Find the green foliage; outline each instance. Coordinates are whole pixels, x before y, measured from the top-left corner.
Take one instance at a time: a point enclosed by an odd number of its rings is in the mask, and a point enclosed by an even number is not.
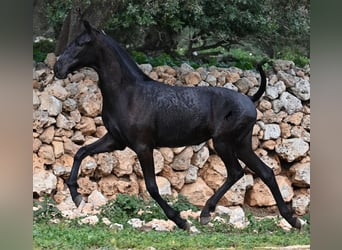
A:
[[[288,47],[284,47],[281,52],[280,51],[278,57],[283,59],[293,61],[297,66],[302,67],[306,66],[306,65],[310,64],[310,59],[294,49]]]
[[[46,14],[48,18],[49,22],[50,25],[54,28],[55,32],[59,32],[60,31],[63,24],[64,20],[72,6],[72,0],[55,0],[53,1],[49,1],[47,4]],[[55,36],[58,37],[57,33]]]
[[[136,196],[132,196],[125,194],[118,194],[115,200],[111,200],[101,207],[101,216],[106,217],[111,221],[115,223],[119,223],[123,224],[128,222],[127,221],[131,218],[137,218],[139,210],[144,208],[144,202],[142,198]]]
[[[235,60],[234,66],[235,66],[242,69],[251,69],[255,68],[255,62],[262,60],[263,57],[260,55],[256,55],[251,52],[244,50],[240,48],[235,48],[237,49],[232,49],[229,51],[229,55]]]
[[[136,51],[132,51],[131,54],[135,61],[139,64],[149,63],[150,64],[154,67],[164,65],[175,66],[180,64],[180,62],[179,60],[174,58],[168,54],[166,53],[161,53],[160,55],[156,56],[149,56],[142,52]]]
[[[202,225],[196,220],[190,219],[192,224],[200,231],[198,234],[192,235],[185,231],[178,229],[171,232],[163,232],[151,231],[145,232],[134,229],[126,224],[127,220],[134,218],[139,218],[146,221],[156,218],[166,219],[162,211],[153,200],[145,201],[140,197],[123,194],[119,194],[116,200],[109,201],[106,205],[102,206],[100,217],[106,217],[115,223],[121,223],[125,225],[123,230],[112,229],[102,223],[94,225],[83,224],[79,225],[77,220],[71,220],[61,219],[59,224],[47,223],[51,218],[56,216],[52,207],[53,201],[47,197],[40,204],[42,208],[37,214],[40,219],[35,219],[33,226],[33,249],[126,249],[130,248],[139,249],[145,249],[152,246],[158,249],[210,249],[234,247],[236,249],[251,249],[256,247],[275,246],[304,245],[310,244],[310,227],[307,226],[300,232],[294,229],[288,232],[281,229],[276,225],[279,218],[258,220],[251,214],[246,215],[250,224],[244,229],[237,229],[225,223],[217,221],[212,222],[213,226],[206,225]],[[198,211],[198,208],[190,204],[185,196],[179,195],[176,199],[168,197],[164,197],[170,205],[179,210],[189,210]],[[230,216],[221,216],[227,222]],[[304,218],[309,220],[309,215]]]
[[[42,201],[35,201],[33,205],[39,209],[34,210],[33,213],[33,218],[34,222],[46,222],[52,219],[60,218],[62,217],[60,212],[58,208],[56,208],[55,203],[53,199],[47,196],[45,196]]]
[[[167,219],[167,218],[163,211],[157,203],[152,198],[146,201],[140,197],[123,194],[118,194],[115,200],[111,200],[101,207],[101,216],[108,218],[111,222],[117,223],[126,224],[129,219],[134,218],[138,218],[145,221],[150,221],[153,219]],[[168,197],[163,197],[170,205],[177,210],[181,211],[191,209],[196,212],[198,209],[196,206],[192,205],[185,196],[180,195],[175,199]]]
[[[213,222],[213,227],[205,226],[200,225],[196,220],[191,222],[199,229],[200,233],[192,235],[185,231],[179,229],[172,232],[161,232],[153,231],[145,232],[134,229],[131,227],[126,227],[122,230],[117,230],[111,229],[103,224],[91,225],[80,225],[63,221],[58,224],[54,224],[41,222],[33,224],[33,241],[34,249],[135,249],[145,249],[152,246],[158,250],[167,249],[207,249],[228,248],[232,247],[235,249],[253,249],[258,247],[302,245],[306,245],[310,244],[310,232],[309,227],[305,227],[300,233],[298,230],[285,231],[274,225],[275,221],[270,219],[258,221],[254,219],[254,223],[249,226],[245,229],[235,229],[222,223],[217,222]]]
[[[43,62],[45,59],[47,54],[53,52],[55,48],[55,43],[49,40],[41,40],[41,41],[33,43],[33,60],[37,62]]]
[[[260,1],[256,0],[229,0],[225,1],[215,0],[196,0],[192,1],[174,0],[155,1],[147,0],[128,0],[126,1],[119,1],[117,10],[108,21],[105,28],[107,33],[126,46],[135,53],[138,63],[150,63],[154,66],[169,64],[170,66],[179,65],[180,60],[178,56],[188,58],[190,64],[199,65],[217,65],[222,62],[215,56],[201,57],[192,57],[193,52],[201,53],[213,49],[219,52],[222,47],[227,52],[234,48],[250,51],[254,54],[266,55],[274,59],[279,58],[290,59],[301,66],[309,62],[310,13],[310,1],[304,0],[264,0]],[[69,0],[65,1],[55,0],[48,3],[46,13],[51,25],[56,32],[60,31],[64,20],[74,1]],[[252,65],[248,57],[237,58],[235,66],[245,69],[251,69]],[[89,6],[91,0],[78,1],[81,6]],[[245,47],[246,43],[257,49],[257,53]],[[37,50],[36,55],[42,53]],[[144,53],[138,56],[139,51]],[[291,52],[286,51],[288,47]]]

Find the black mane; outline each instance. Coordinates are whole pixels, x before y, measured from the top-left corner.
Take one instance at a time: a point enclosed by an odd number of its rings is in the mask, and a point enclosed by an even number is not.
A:
[[[138,80],[148,81],[152,79],[144,73],[133,60],[126,50],[122,48],[122,46],[112,38],[110,36],[106,35],[101,32],[98,31],[111,48],[113,49],[118,56],[116,58],[119,62],[121,66],[122,70],[127,71],[128,75],[130,74],[134,76]]]

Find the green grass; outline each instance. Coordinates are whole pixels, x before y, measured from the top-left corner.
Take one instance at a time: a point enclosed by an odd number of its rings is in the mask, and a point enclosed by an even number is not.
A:
[[[145,249],[151,246],[159,250],[166,249],[207,249],[228,248],[233,247],[237,249],[252,249],[256,247],[275,246],[306,245],[310,245],[310,227],[307,225],[301,232],[294,229],[288,232],[284,231],[276,225],[276,219],[265,219],[260,221],[256,220],[252,214],[248,213],[247,217],[251,224],[244,229],[236,229],[224,223],[214,222],[212,227],[208,226],[203,226],[197,221],[191,220],[192,224],[200,231],[198,234],[191,234],[182,230],[177,229],[172,232],[161,232],[151,231],[145,232],[134,229],[127,223],[127,219],[132,218],[140,218],[148,221],[154,218],[165,218],[165,216],[152,200],[147,202],[137,197],[126,195],[118,195],[118,199],[107,203],[103,208],[98,218],[107,217],[111,222],[121,223],[125,226],[123,230],[113,229],[100,222],[95,225],[78,224],[79,219],[68,220],[61,217],[60,213],[56,213],[52,206],[53,201],[47,197],[41,202],[35,202],[35,206],[41,206],[34,214],[33,231],[33,249],[126,249],[130,248],[137,249]],[[175,200],[169,198],[169,202],[180,210],[186,210],[190,208],[195,208],[184,197],[180,196]],[[137,213],[142,207],[149,208],[150,213],[138,215]],[[51,223],[50,220],[56,218],[61,219],[58,224]],[[306,220],[310,220],[309,216],[306,216]]]
[[[126,249],[130,248],[139,249],[144,249],[152,246],[158,249],[205,249],[226,248],[233,247],[239,249],[251,249],[255,247],[272,246],[305,245],[310,244],[309,228],[305,228],[303,232],[293,230],[286,232],[278,228],[277,230],[263,230],[259,232],[250,228],[239,230],[235,229],[228,232],[220,231],[221,226],[211,228],[197,227],[201,232],[197,234],[192,235],[187,232],[178,229],[172,232],[163,232],[151,231],[145,232],[137,230],[127,226],[122,230],[111,229],[103,224],[93,225],[79,225],[74,222],[63,221],[58,224],[44,223],[33,223],[33,235],[34,249]]]

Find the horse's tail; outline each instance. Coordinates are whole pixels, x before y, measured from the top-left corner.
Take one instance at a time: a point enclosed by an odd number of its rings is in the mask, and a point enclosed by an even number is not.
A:
[[[260,86],[258,90],[253,96],[249,96],[252,101],[254,102],[260,99],[264,92],[265,92],[266,88],[266,84],[267,80],[266,79],[266,75],[262,67],[262,65],[268,62],[268,59],[266,58],[256,64],[256,67],[260,74],[261,78]]]

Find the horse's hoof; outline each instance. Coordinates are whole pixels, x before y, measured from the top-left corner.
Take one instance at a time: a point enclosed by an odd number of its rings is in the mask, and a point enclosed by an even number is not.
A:
[[[80,194],[76,196],[74,200],[73,198],[74,204],[75,202],[76,207],[80,207],[80,206],[83,200],[84,203],[84,201],[82,195],[81,196]]]
[[[209,223],[211,219],[211,217],[209,216],[207,217],[200,217],[200,223],[203,225],[205,225]]]
[[[296,223],[295,221],[294,227],[300,230],[302,228],[302,224],[298,218],[296,218]]]
[[[294,228],[295,228],[301,231],[304,229],[305,224],[307,224],[307,223],[306,221],[299,218],[296,218],[296,222],[294,226]]]
[[[187,220],[183,227],[183,229],[187,231],[188,232],[190,232],[191,225],[190,224]]]

